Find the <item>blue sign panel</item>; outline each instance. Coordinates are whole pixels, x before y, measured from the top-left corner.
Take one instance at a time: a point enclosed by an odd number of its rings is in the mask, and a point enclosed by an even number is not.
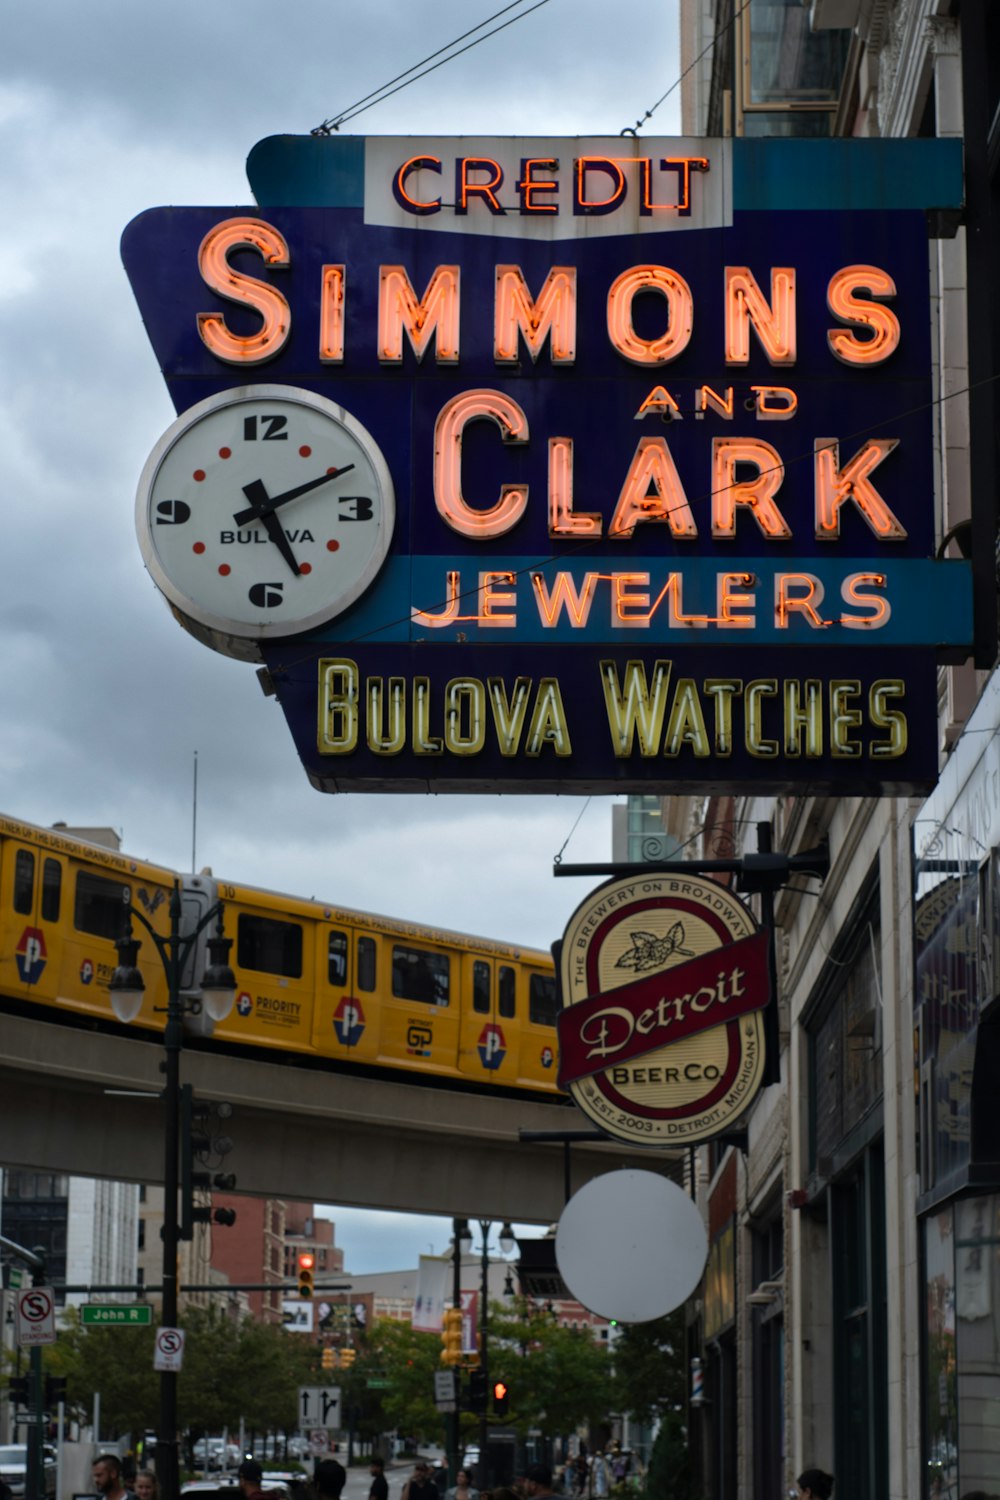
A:
[[[948,207],[962,186],[953,142],[789,142],[360,140],[276,139],[256,147],[248,168],[260,207],[150,209],[126,229],[122,254],[175,406],[212,438],[168,466],[186,431],[164,440],[140,528],[153,577],[199,636],[225,651],[265,661],[310,778],[325,789],[615,790],[734,785],[894,792],[928,785],[935,776],[936,661],[967,656],[972,630],[969,564],[936,559],[927,207]],[[327,617],[317,579],[355,555],[369,559],[361,584],[337,580]],[[307,440],[295,441],[293,391],[310,399]],[[353,545],[375,523],[392,531],[382,547]],[[324,411],[340,429],[323,467]],[[810,172],[825,183],[821,208],[804,186]]]

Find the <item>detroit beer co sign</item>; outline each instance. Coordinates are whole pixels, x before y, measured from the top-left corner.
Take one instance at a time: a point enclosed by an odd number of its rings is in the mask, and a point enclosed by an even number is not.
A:
[[[764,1007],[769,1003],[768,933],[760,929],[748,908],[724,887],[694,875],[654,874],[612,881],[590,894],[570,918],[559,953],[562,1008],[558,1020],[560,1085],[602,1130],[621,1139],[658,1146],[699,1142],[719,1133],[750,1103],[762,1082],[764,1061]]]

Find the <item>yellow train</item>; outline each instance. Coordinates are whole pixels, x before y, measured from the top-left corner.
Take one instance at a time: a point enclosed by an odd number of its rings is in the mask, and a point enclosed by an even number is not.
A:
[[[190,931],[217,898],[225,902],[225,933],[234,940],[230,959],[237,978],[237,999],[228,1020],[210,1027],[202,1014],[192,1027],[215,1046],[263,1049],[301,1059],[413,1073],[488,1087],[555,1093],[557,995],[552,959],[545,953],[198,876],[182,875],[64,834],[0,816],[0,998],[19,1009],[41,1007],[66,1017],[114,1024],[108,989],[129,903],[142,910],[158,932],[168,934],[170,897],[177,881],[182,897],[181,929]],[[162,1031],[166,991],[164,972],[146,932],[135,922],[134,936],[145,941],[138,957],[147,987],[136,1026]],[[204,934],[184,981],[192,996],[205,964]]]

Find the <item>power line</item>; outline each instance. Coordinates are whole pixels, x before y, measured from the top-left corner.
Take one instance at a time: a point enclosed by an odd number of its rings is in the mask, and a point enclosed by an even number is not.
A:
[[[529,8],[455,51],[450,50],[522,3],[524,0],[512,0],[509,4],[371,92],[312,130],[311,134],[317,136],[328,135],[365,110],[397,93],[410,84],[422,78],[523,18],[550,0],[538,0]]]
[[[623,128],[619,135],[635,134],[660,106],[679,86],[708,53],[715,49],[725,33],[733,27],[743,12],[749,8],[751,0],[744,0],[725,25],[718,29],[712,39],[653,105],[636,121],[634,126]]]

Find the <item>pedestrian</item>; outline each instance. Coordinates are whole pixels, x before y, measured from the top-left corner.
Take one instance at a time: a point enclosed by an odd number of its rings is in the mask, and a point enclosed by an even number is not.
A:
[[[388,1486],[384,1473],[384,1463],[381,1457],[373,1456],[370,1462],[370,1473],[372,1477],[372,1482],[369,1493],[369,1500],[388,1500]]]
[[[577,1457],[574,1463],[573,1494],[577,1496],[583,1496],[586,1492],[588,1477],[588,1466],[585,1454],[581,1452]]]
[[[97,1457],[92,1463],[92,1481],[94,1490],[106,1500],[125,1500],[133,1493],[125,1487],[122,1477],[122,1464],[117,1454],[106,1453]]]
[[[251,1458],[246,1458],[240,1463],[237,1473],[237,1480],[238,1486],[244,1496],[249,1500],[275,1500],[282,1492],[275,1490],[263,1491],[261,1486],[263,1471],[259,1462]]]
[[[136,1475],[133,1488],[137,1500],[160,1500],[160,1494],[158,1482],[153,1472],[147,1469],[139,1469]]]
[[[479,1500],[479,1491],[473,1486],[471,1476],[468,1470],[461,1468],[457,1472],[455,1485],[447,1490],[447,1500]]]
[[[401,1500],[439,1500],[438,1491],[431,1474],[429,1466],[425,1460],[418,1460],[414,1467],[413,1473],[410,1479],[403,1487]]]
[[[314,1473],[313,1484],[317,1500],[339,1500],[347,1478],[346,1470],[336,1458],[328,1458],[318,1463]]]
[[[548,1465],[541,1463],[535,1463],[528,1468],[525,1476],[524,1487],[526,1495],[532,1500],[546,1500],[555,1494],[552,1485],[553,1475],[552,1470]]]
[[[598,1449],[593,1456],[590,1467],[588,1493],[595,1500],[607,1500],[610,1490],[610,1471],[602,1450]]]
[[[830,1500],[834,1484],[834,1476],[826,1473],[818,1468],[808,1468],[798,1478],[797,1483],[800,1497],[804,1500]]]

